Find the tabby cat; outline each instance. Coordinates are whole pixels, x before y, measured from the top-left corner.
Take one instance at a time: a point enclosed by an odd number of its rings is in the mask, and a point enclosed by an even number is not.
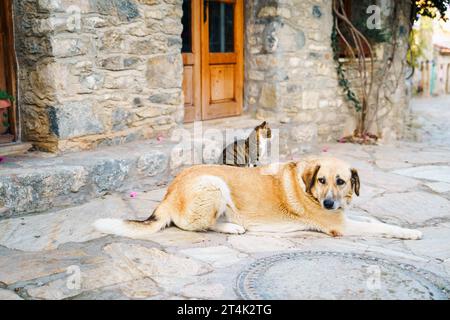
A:
[[[235,140],[234,143],[229,144],[223,151],[221,156],[218,161],[218,164],[224,164],[232,166],[245,167],[254,167],[258,166],[261,158],[265,155],[268,145],[268,141],[272,136],[271,130],[267,122],[265,121],[254,128],[247,139]]]

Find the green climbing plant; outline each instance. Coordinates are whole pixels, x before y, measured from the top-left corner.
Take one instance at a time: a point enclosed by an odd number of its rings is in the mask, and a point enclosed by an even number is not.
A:
[[[2,90],[0,90],[0,100],[8,100],[8,101],[12,102],[14,101],[14,97],[7,92]]]
[[[412,12],[411,19],[416,22],[420,16],[424,16],[429,17],[433,19],[438,18],[447,21],[448,19],[448,15],[447,13],[449,9],[450,5],[450,0],[417,0],[412,2]]]

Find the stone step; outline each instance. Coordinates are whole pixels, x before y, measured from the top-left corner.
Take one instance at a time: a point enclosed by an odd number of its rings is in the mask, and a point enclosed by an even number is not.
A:
[[[6,157],[0,165],[0,219],[13,216],[35,213],[82,204],[92,199],[114,192],[123,192],[132,190],[136,188],[150,190],[166,184],[173,172],[169,167],[170,153],[174,144],[168,142],[160,143],[153,141],[142,141],[119,146],[104,148],[100,150],[80,152],[58,156],[36,152],[32,152],[22,156]]]

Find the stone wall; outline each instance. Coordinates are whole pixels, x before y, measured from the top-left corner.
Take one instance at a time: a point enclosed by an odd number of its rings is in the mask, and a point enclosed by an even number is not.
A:
[[[42,149],[50,151],[74,151],[153,137],[181,125],[183,118],[181,35],[182,0],[78,0],[76,7],[70,0],[15,0],[16,40],[19,68],[19,101],[24,138]],[[281,128],[282,140],[300,144],[314,141],[317,137],[322,140],[334,140],[352,133],[355,127],[357,114],[344,96],[338,82],[331,44],[332,20],[331,0],[245,0],[245,110],[259,119],[267,119]],[[404,58],[407,46],[407,18],[409,13],[405,8],[400,25],[405,31],[398,39],[398,49],[387,81],[398,84],[394,90],[386,90],[377,109],[375,126],[370,130],[387,139],[403,136],[408,111],[409,93],[404,80],[406,71]],[[383,44],[376,47],[376,74],[382,67],[389,55],[389,44]]]
[[[254,112],[258,118],[272,118],[277,121],[293,127],[289,137],[300,141],[309,140],[315,135],[337,137],[345,128],[348,111],[342,98],[337,97],[339,90],[330,39],[332,24],[331,1],[315,0],[306,1],[302,0],[256,0],[246,2],[247,29],[246,68],[246,86],[245,99],[250,111]]]
[[[320,140],[334,140],[352,133],[356,126],[356,112],[344,96],[338,82],[331,44],[331,37],[333,21],[331,0],[254,0],[246,2],[246,75],[245,101],[249,111],[255,114],[257,118],[268,119],[281,123],[283,137],[300,143],[312,141],[317,135]],[[407,30],[399,37],[398,48],[388,81],[394,82],[394,78],[399,80],[398,86],[391,92],[386,92],[387,99],[382,99],[377,114],[377,122],[372,130],[387,139],[402,137],[406,123],[409,94],[404,80],[407,71],[405,65]],[[376,80],[388,55],[389,45],[384,44],[376,46],[376,55],[375,76]],[[404,30],[408,24],[409,11],[403,7],[401,25]],[[355,77],[350,70],[349,78]],[[346,65],[351,70],[353,65]]]
[[[80,0],[75,2],[67,0],[15,0],[16,43],[19,69],[19,101],[24,139],[47,151],[71,151],[93,148],[97,146],[118,144],[138,139],[153,137],[172,128],[183,120],[181,40],[181,0]]]

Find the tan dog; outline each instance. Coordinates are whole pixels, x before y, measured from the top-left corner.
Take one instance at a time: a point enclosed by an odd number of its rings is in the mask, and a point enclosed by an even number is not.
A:
[[[353,194],[359,195],[360,183],[357,171],[341,161],[333,158],[312,158],[296,162],[276,164],[258,168],[243,168],[214,165],[199,165],[184,170],[172,182],[163,201],[156,209],[151,217],[145,221],[126,221],[115,219],[103,219],[96,221],[95,226],[101,232],[136,238],[145,238],[172,223],[183,230],[194,231],[202,231],[211,230],[224,233],[241,234],[246,231],[269,232],[291,232],[303,230],[313,230],[323,232],[331,236],[352,235],[378,235],[386,237],[405,239],[420,239],[422,235],[420,231],[402,228],[382,223],[374,219],[363,217],[351,219],[345,217],[343,208],[350,203]]]

